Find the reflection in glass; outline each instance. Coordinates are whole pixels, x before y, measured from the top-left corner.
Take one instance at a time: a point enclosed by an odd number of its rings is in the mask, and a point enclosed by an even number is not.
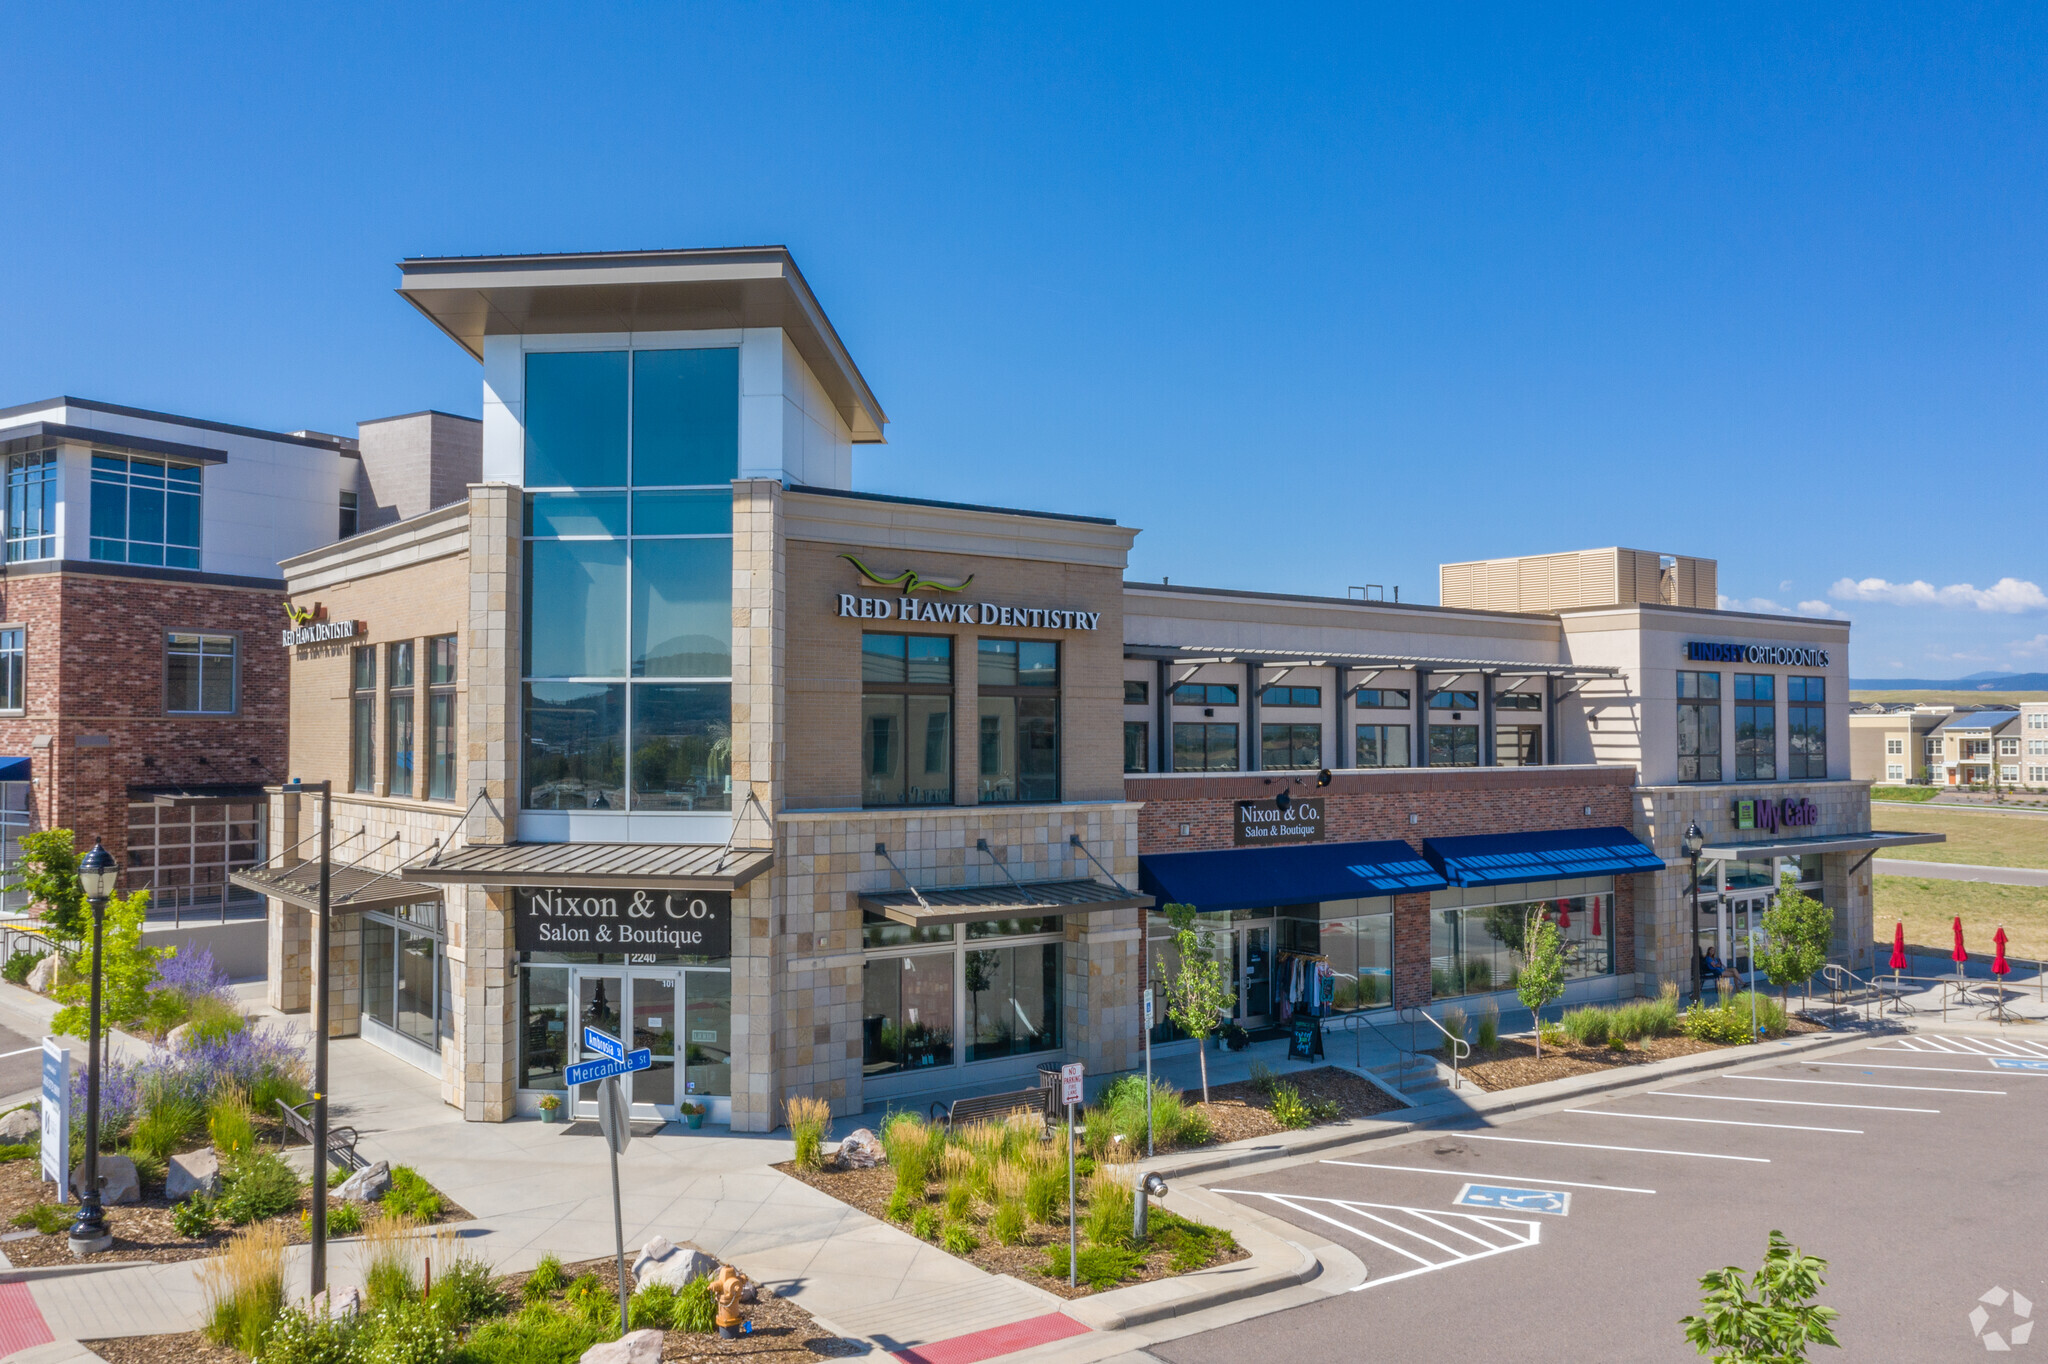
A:
[[[731,1095],[731,976],[729,971],[686,971],[684,978],[686,1035],[678,1039],[685,1050],[685,1093],[699,1097]]]
[[[536,809],[583,810],[624,810],[624,804],[625,685],[596,683],[528,683],[525,692],[524,806]]]
[[[528,543],[525,570],[527,616],[525,670],[529,677],[605,677],[625,675],[626,550],[624,541],[536,541]]]
[[[863,1024],[864,1074],[874,1074],[952,1064],[953,1054],[953,1005],[954,957],[950,951],[937,954],[870,960],[863,967]]]
[[[396,1013],[396,1030],[429,1048],[436,1044],[434,987],[435,983],[435,944],[431,938],[421,934],[400,930],[397,956]]]
[[[534,493],[526,497],[526,535],[542,538],[572,536],[623,537],[626,533],[626,494],[622,492],[603,493]]]
[[[638,351],[633,356],[633,483],[641,487],[730,483],[737,475],[738,351],[732,348]]]
[[[862,697],[863,804],[869,807],[952,803],[951,751],[951,699],[944,696],[872,694]]]
[[[637,540],[633,542],[633,676],[721,678],[731,675],[732,632],[732,541],[728,538],[671,540]]]
[[[1428,727],[1429,761],[1431,766],[1477,766],[1479,762],[1479,731],[1477,725],[1432,725]]]
[[[954,939],[953,926],[924,924],[913,926],[897,922],[872,911],[863,911],[862,946],[869,950],[922,943],[951,943]]]
[[[367,917],[362,924],[362,1007],[364,1016],[390,1027],[396,1027],[393,997],[396,928]]]
[[[726,489],[638,492],[633,495],[633,535],[642,536],[711,534],[728,536],[733,531],[732,494]]]
[[[965,955],[965,986],[968,997],[971,1038],[966,1059],[971,1062],[1058,1048],[1060,1044],[1059,990],[1062,946],[1056,942],[1009,948],[970,949]]]
[[[632,808],[639,810],[726,810],[730,808],[730,685],[723,683],[637,684],[633,694]]]
[[[528,966],[522,972],[522,1016],[520,1061],[521,1073],[520,1088],[561,1092],[564,1088],[568,1018],[568,971],[564,968]]]
[[[524,402],[526,452],[524,485],[528,487],[621,487],[627,483],[627,353],[615,352],[539,352],[526,355]]]

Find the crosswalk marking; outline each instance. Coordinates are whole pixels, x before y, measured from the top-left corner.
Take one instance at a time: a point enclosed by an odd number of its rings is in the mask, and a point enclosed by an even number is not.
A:
[[[1540,1241],[1540,1224],[1533,1220],[1356,1201],[1233,1189],[1213,1189],[1234,1197],[1265,1199],[1342,1230],[1413,1263],[1414,1267],[1370,1279],[1352,1289],[1358,1291],[1535,1245]]]

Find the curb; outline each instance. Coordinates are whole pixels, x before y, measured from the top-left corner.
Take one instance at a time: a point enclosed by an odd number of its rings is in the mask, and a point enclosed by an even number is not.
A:
[[[1282,1241],[1257,1231],[1256,1237],[1275,1240],[1277,1249],[1294,1251],[1293,1265],[1247,1271],[1243,1265],[1221,1266],[1064,1303],[1060,1311],[1099,1332],[1111,1332],[1152,1323],[1307,1283],[1323,1272],[1321,1262],[1308,1248],[1292,1240]],[[1253,1252],[1252,1265],[1274,1251],[1270,1249]],[[1244,1278],[1226,1282],[1224,1275],[1245,1274]],[[1235,1230],[1233,1234],[1245,1239],[1246,1230]]]
[[[114,1272],[127,1269],[153,1267],[161,1262],[152,1261],[106,1261],[90,1263],[11,1267],[0,1271],[0,1284],[25,1283]]]

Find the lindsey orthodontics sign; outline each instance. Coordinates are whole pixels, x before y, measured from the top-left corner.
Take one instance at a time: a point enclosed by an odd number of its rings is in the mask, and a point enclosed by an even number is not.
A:
[[[515,947],[521,952],[586,952],[662,956],[697,955],[720,958],[731,955],[731,897],[729,892],[561,887],[514,890]]]
[[[1828,650],[1807,646],[1798,646],[1687,641],[1685,657],[1689,661],[1756,664],[1791,667],[1822,668],[1829,666],[1830,656]]]
[[[1320,797],[1302,797],[1280,806],[1268,797],[1236,802],[1235,841],[1236,846],[1260,846],[1324,841],[1324,800]]]

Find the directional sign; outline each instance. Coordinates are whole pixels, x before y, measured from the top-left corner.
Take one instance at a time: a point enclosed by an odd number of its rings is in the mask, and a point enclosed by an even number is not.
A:
[[[582,1045],[585,1050],[618,1063],[625,1059],[626,1049],[620,1041],[594,1027],[585,1026],[582,1032]]]
[[[1561,1191],[1467,1183],[1453,1201],[1458,1206],[1489,1208],[1522,1213],[1537,1213],[1561,1216],[1568,1215],[1570,1193]]]
[[[567,1084],[575,1086],[631,1072],[650,1068],[652,1064],[650,1049],[640,1049],[627,1054],[623,1062],[603,1058],[571,1065],[567,1071]]]
[[[1991,1057],[1993,1067],[2014,1070],[2048,1071],[2048,1059],[2043,1059],[2008,1057]]]

